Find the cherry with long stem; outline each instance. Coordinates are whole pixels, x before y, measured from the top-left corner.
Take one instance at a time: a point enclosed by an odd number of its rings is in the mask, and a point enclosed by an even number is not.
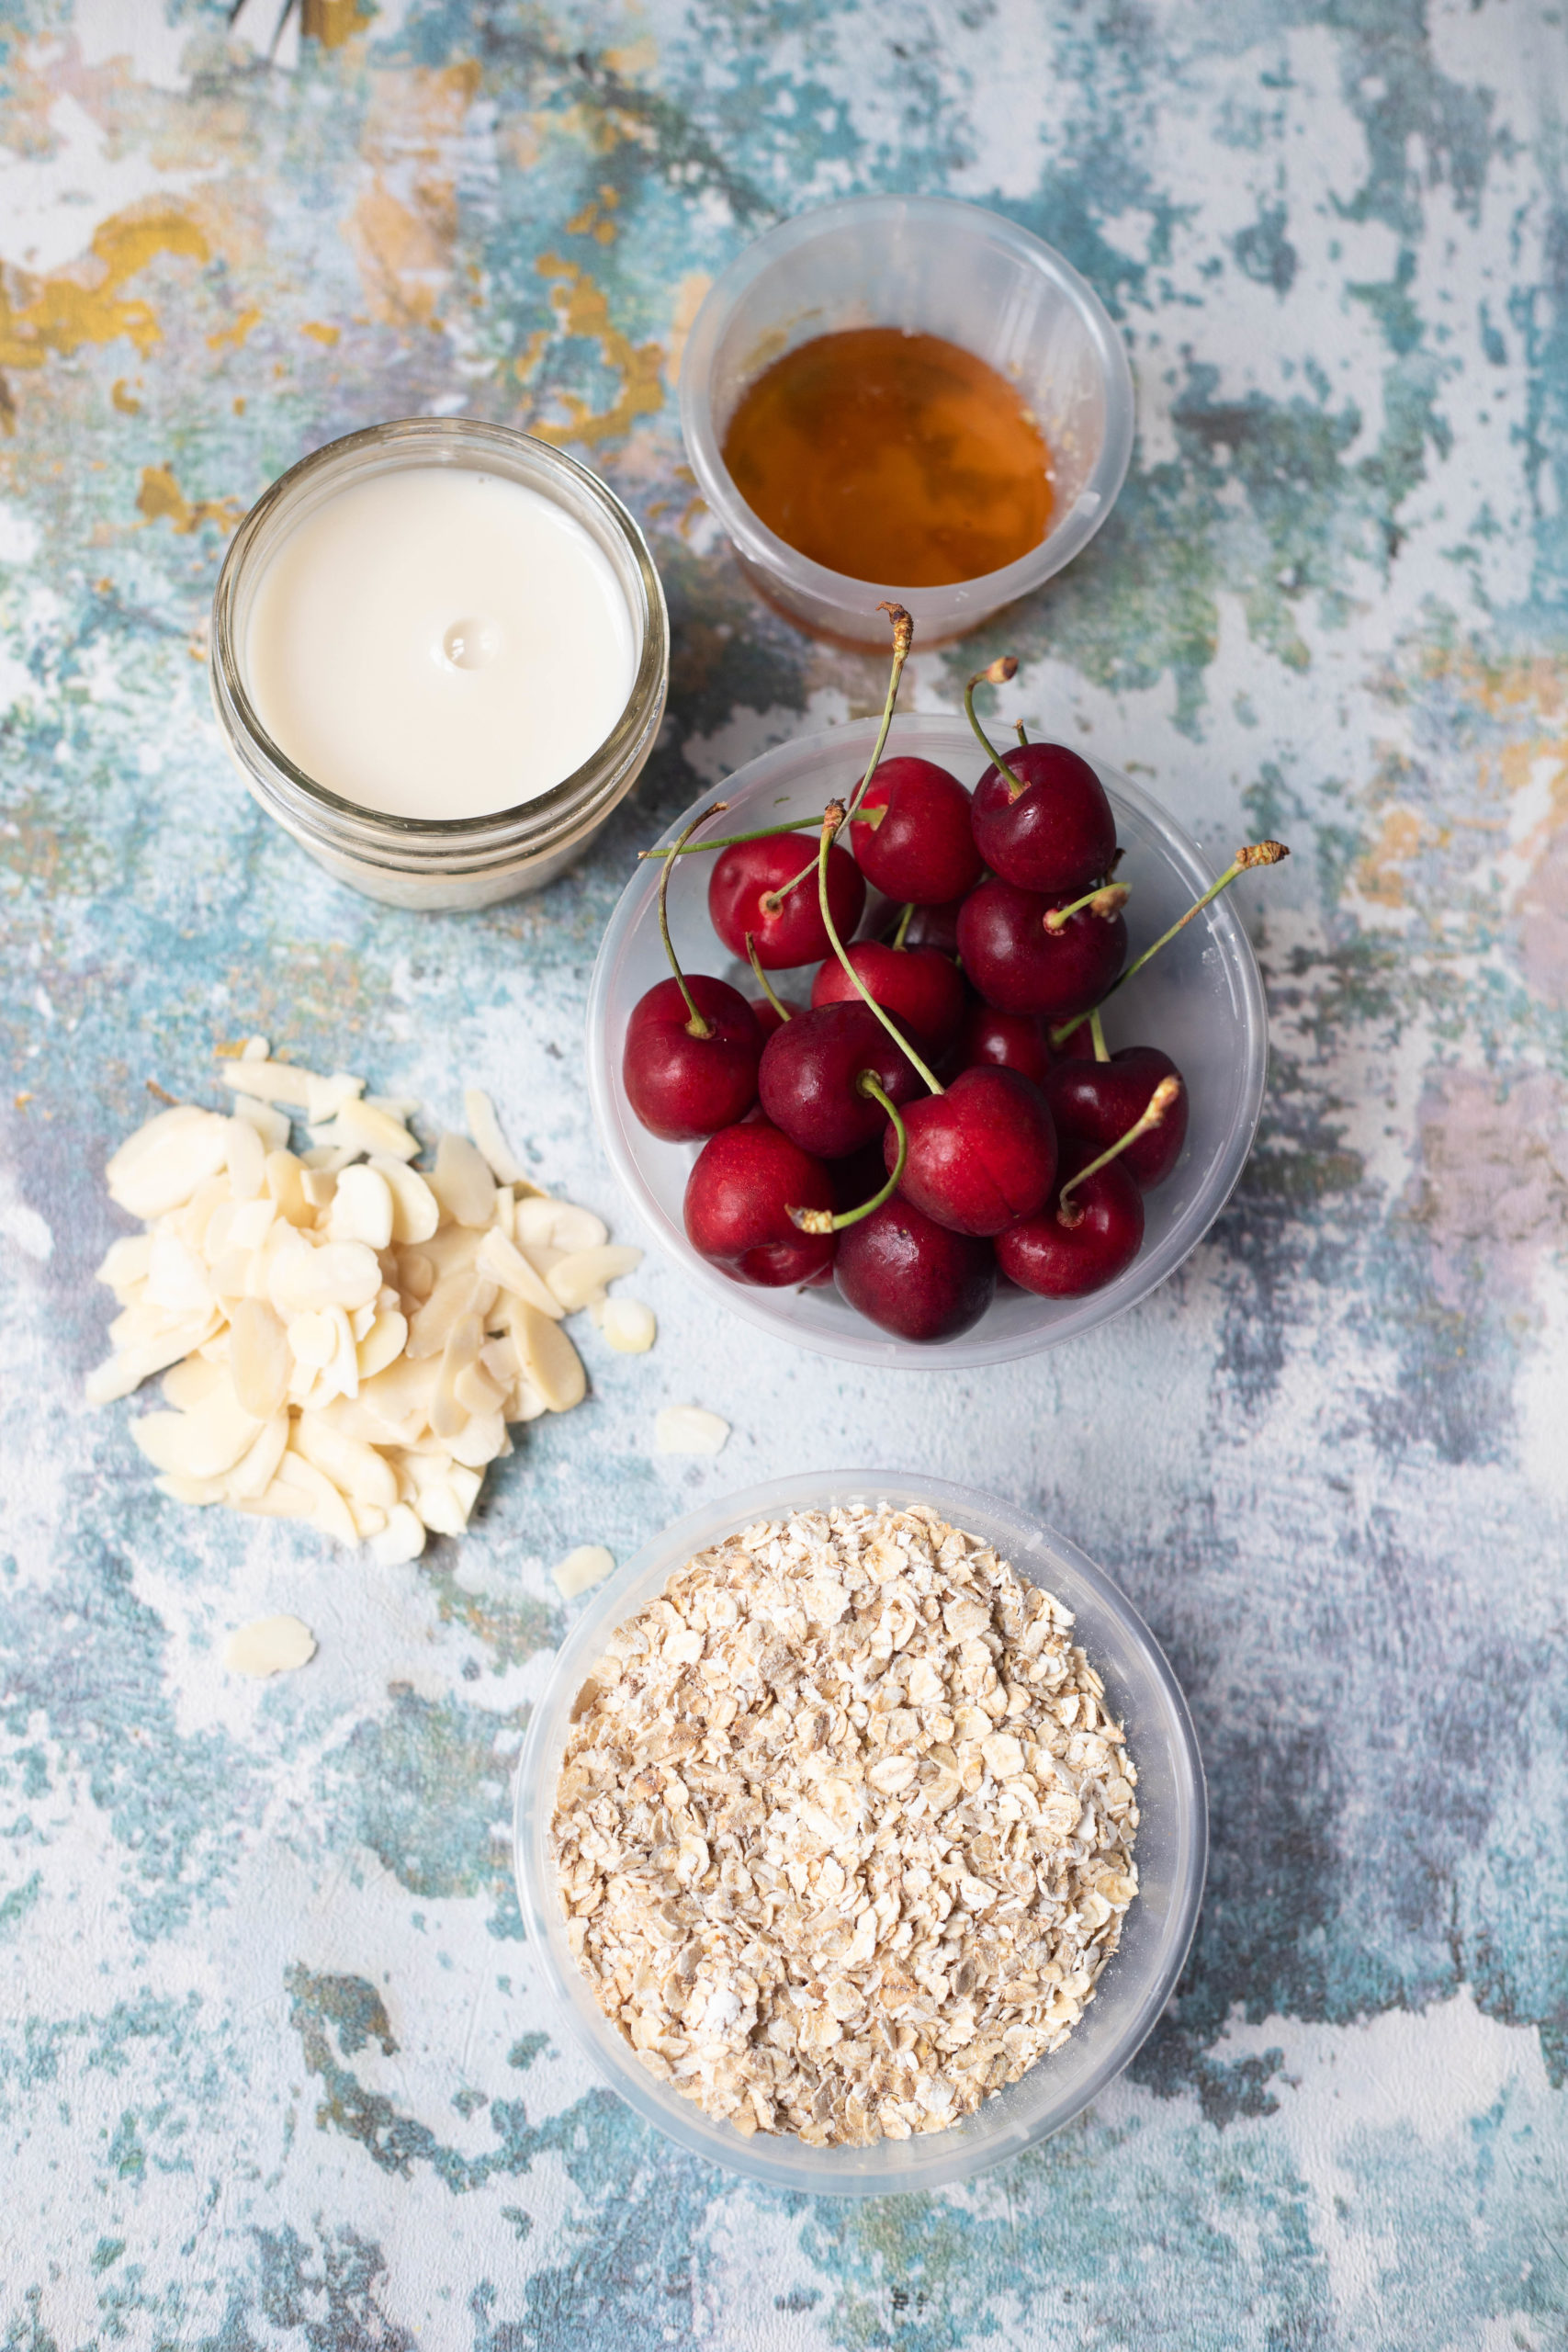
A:
[[[699,1012],[673,947],[668,919],[668,893],[672,863],[667,858],[660,876],[658,896],[658,920],[661,941],[674,978],[688,1008],[690,1018],[687,1028],[694,1038],[705,1039],[713,1034],[711,1025]],[[674,847],[672,854],[679,853],[700,828],[716,816],[726,812],[729,804],[721,800],[713,804],[689,825]]]
[[[906,608],[885,600],[876,608],[889,614],[895,637],[890,676],[879,731],[867,765],[852,797],[842,821],[849,821],[859,808],[881,759],[889,732],[904,666],[912,644],[913,622]],[[783,899],[812,874],[815,859],[762,902],[769,911],[776,911]]]
[[[1194,918],[1224,891],[1244,872],[1278,864],[1290,854],[1288,847],[1278,841],[1269,840],[1238,849],[1230,865],[1165,933],[1121,972],[1099,1001],[1096,1011],[1132,978]],[[1053,1027],[1050,1041],[1057,1048],[1078,1024],[1079,1016]]]
[[[829,898],[828,875],[829,853],[846,819],[845,803],[833,799],[824,812],[818,855],[818,899],[822,921],[837,959],[852,980],[857,993],[902,1050],[933,1095],[941,1095],[942,1087],[908,1040],[864,985],[848,956],[835,926]]]
[[[1143,1114],[1116,1142],[1078,1170],[1061,1185],[1057,1194],[1055,1214],[1059,1221],[1069,1229],[1081,1221],[1083,1211],[1069,1200],[1075,1190],[1117,1159],[1144,1136],[1160,1125],[1181,1094],[1181,1080],[1169,1075],[1160,1080]]]
[[[844,1212],[791,1206],[787,1213],[803,1233],[830,1234],[839,1232],[874,1214],[895,1193],[903,1173],[908,1155],[908,1132],[897,1105],[870,1070],[862,1071],[856,1082],[858,1091],[879,1103],[886,1114],[897,1141],[895,1163],[883,1186],[862,1204]]]
[[[1098,886],[1067,905],[1050,908],[1043,917],[1044,929],[1052,933],[1063,931],[1073,915],[1087,910],[1106,920],[1124,907],[1131,894],[1129,886],[1110,884]]]
[[[964,707],[969,724],[987,759],[1010,783],[1010,797],[1016,799],[1026,787],[1025,783],[1008,764],[1003,755],[993,747],[986,734],[975,708],[975,691],[979,684],[1000,685],[1010,682],[1017,673],[1019,665],[1015,656],[1000,656],[985,669],[970,677],[964,689]],[[1021,722],[1019,729],[1021,748],[1028,748]]]

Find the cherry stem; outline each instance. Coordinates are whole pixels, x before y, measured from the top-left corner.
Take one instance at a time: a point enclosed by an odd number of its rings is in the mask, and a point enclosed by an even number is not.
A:
[[[1170,927],[1120,974],[1099,1001],[1102,1005],[1156,956],[1183,927],[1229,887],[1239,875],[1254,868],[1278,864],[1290,854],[1287,845],[1271,840],[1242,847],[1225,871]],[[1053,1046],[1059,1046],[1084,1018],[1080,1015],[1052,1029],[1049,1039]]]
[[[892,943],[894,950],[903,949],[906,936],[915,911],[915,902],[908,902],[903,907]]]
[[[1022,720],[1015,721],[1015,728],[1021,748],[1027,748],[1030,741],[1025,724]]]
[[[1014,657],[1004,655],[970,678],[966,685],[964,698],[965,713],[972,729],[988,759],[1010,782],[1011,798],[1016,799],[1026,787],[990,742],[980,723],[974,707],[975,688],[981,684],[998,685],[1009,682],[1017,673],[1018,662]]]
[[[845,820],[845,808],[842,801],[830,801],[824,813],[818,860],[819,909],[831,946],[855,989],[918,1072],[932,1094],[941,1095],[944,1090],[903,1034],[865,987],[840,942],[830,911],[828,885],[828,863],[830,845]]]
[[[1089,1014],[1089,1026],[1095,1061],[1106,1064],[1111,1059],[1105,1037],[1100,1010],[1098,1006]]]
[[[1043,920],[1047,932],[1057,933],[1064,929],[1070,918],[1086,909],[1104,919],[1109,919],[1125,904],[1130,895],[1129,886],[1102,883],[1067,906],[1049,910]]]
[[[1081,1221],[1084,1212],[1074,1204],[1075,1213],[1069,1216],[1062,1214],[1067,1208],[1069,1195],[1077,1187],[1117,1158],[1137,1139],[1161,1125],[1168,1110],[1179,1097],[1182,1083],[1179,1078],[1168,1075],[1159,1080],[1143,1114],[1118,1140],[1061,1186],[1057,1199],[1058,1220],[1070,1228]]]
[[[789,1207],[787,1213],[799,1230],[815,1234],[836,1233],[865,1218],[885,1204],[897,1188],[906,1163],[908,1144],[907,1130],[898,1110],[870,1069],[860,1072],[856,1080],[857,1091],[879,1103],[892,1124],[897,1141],[896,1163],[880,1190],[865,1202],[851,1211],[837,1214],[827,1210]]]
[[[761,840],[771,840],[794,831],[805,832],[810,830],[811,820],[791,820],[733,836],[712,837],[698,842],[690,842],[685,836],[680,842],[669,847],[659,846],[641,850],[637,853],[639,860],[661,859],[667,862],[681,854],[705,853]]]
[[[752,932],[748,932],[745,936],[747,954],[754,975],[768,1003],[780,1017],[781,1022],[787,1023],[792,1017],[789,1010],[777,996],[760,962]]]
[[[866,767],[849,802],[845,821],[853,821],[880,762],[891,725],[903,669],[912,643],[913,621],[906,608],[886,600],[876,608],[890,615],[894,634],[894,645],[891,672],[879,731]],[[765,895],[761,903],[768,913],[776,914],[784,899],[812,873],[817,863],[815,859],[778,889]]]
[[[714,1034],[713,1027],[699,1012],[674,950],[669,926],[667,904],[669,884],[672,867],[672,857],[667,857],[660,876],[658,896],[658,917],[661,940],[673,974],[689,1012],[688,1032],[694,1039],[705,1040]],[[721,800],[712,805],[695,819],[674,846],[677,854],[694,831],[712,818],[726,811],[728,804]]]

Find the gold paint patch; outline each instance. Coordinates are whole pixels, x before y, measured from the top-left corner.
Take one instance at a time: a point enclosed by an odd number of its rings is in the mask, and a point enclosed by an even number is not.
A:
[[[164,203],[115,216],[94,232],[88,256],[40,279],[18,271],[15,278],[26,291],[19,304],[13,304],[0,283],[0,367],[39,369],[51,353],[66,356],[85,345],[106,344],[126,334],[143,355],[163,337],[156,313],[146,301],[120,300],[122,289],[157,255],[169,253],[202,263],[210,258],[209,242],[188,211]]]
[[[536,264],[539,275],[553,282],[551,297],[560,334],[596,341],[606,365],[619,373],[622,390],[607,410],[596,413],[579,397],[564,390],[558,395],[570,418],[564,425],[535,419],[529,427],[537,436],[558,445],[576,441],[592,446],[624,436],[639,415],[657,414],[663,405],[663,349],[657,341],[636,347],[611,319],[606,295],[587,274],[558,254],[544,254]]]
[[[170,468],[144,468],[136,503],[138,510],[149,524],[164,517],[170,520],[176,534],[189,535],[205,523],[213,522],[225,535],[233,528],[245,511],[241,502],[232,497],[219,501],[191,502],[184,495]]]

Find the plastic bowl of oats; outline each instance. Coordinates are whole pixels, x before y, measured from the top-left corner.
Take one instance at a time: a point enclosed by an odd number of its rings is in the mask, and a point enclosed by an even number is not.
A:
[[[1157,1644],[1117,1588],[1070,1543],[1001,1501],[932,1479],[850,1472],[787,1478],[736,1495],[673,1524],[592,1596],[562,1648],[519,1758],[515,1864],[528,1939],[573,2034],[630,2107],[692,2153],[781,2188],[855,2198],[939,2187],[1014,2155],[1067,2124],[1127,2065],[1161,2015],[1189,1951],[1203,1889],[1208,1823],[1201,1760],[1185,1700]]]

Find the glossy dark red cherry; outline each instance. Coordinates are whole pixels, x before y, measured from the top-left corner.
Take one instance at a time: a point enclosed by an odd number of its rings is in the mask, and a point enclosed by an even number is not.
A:
[[[1092,1030],[1089,1021],[1079,1023],[1058,1045],[1052,1045],[1051,1050],[1055,1058],[1071,1060],[1092,1060],[1097,1058]]]
[[[1136,1256],[1144,1237],[1145,1216],[1142,1194],[1122,1161],[1111,1161],[1082,1182],[1069,1194],[1069,1209],[1080,1212],[1075,1222],[1064,1223],[1058,1185],[1047,1208],[1007,1229],[996,1238],[995,1251],[1000,1272],[1021,1287],[1043,1297],[1072,1298],[1097,1290],[1114,1279]],[[1079,1144],[1064,1150],[1063,1183],[1099,1152]]]
[[[850,840],[857,863],[873,886],[898,902],[931,905],[961,898],[978,878],[984,863],[974,841],[969,792],[951,772],[919,757],[899,756],[880,763],[850,828]]]
[[[964,899],[957,899],[936,905],[917,907],[905,930],[903,944],[908,947],[932,947],[952,957],[957,955],[957,922]],[[888,929],[895,927],[899,918],[897,910],[888,918]]]
[[[928,1216],[961,1234],[989,1237],[1043,1206],[1050,1193],[1056,1168],[1056,1143],[1051,1117],[1039,1090],[1011,1070],[987,1066],[964,1070],[942,1093],[911,1102],[904,1112],[908,1150],[898,1190]],[[897,1139],[890,1131],[884,1138],[885,1163],[890,1171],[897,1159]]]
[[[780,998],[779,1002],[784,1008],[782,1013],[768,998],[761,996],[747,1000],[764,1041],[784,1023],[785,1018],[793,1016],[805,1009],[795,1001]]]
[[[896,1018],[918,1047],[934,1056],[942,1054],[954,1040],[962,1024],[968,992],[955,961],[933,948],[895,948],[875,940],[856,942],[846,949],[849,960],[872,997]],[[819,967],[812,985],[812,1006],[861,1000],[849,973],[838,959],[830,957]]]
[[[1100,778],[1088,762],[1065,746],[1037,741],[1006,752],[1009,776],[991,764],[980,778],[972,801],[972,832],[980,855],[994,873],[1018,887],[1066,901],[1077,898],[1108,875],[1116,846],[1114,818]]]
[[[774,905],[768,900],[812,862],[815,844],[807,834],[781,834],[733,844],[719,854],[708,880],[708,910],[715,929],[728,950],[743,962],[747,960],[746,934],[753,934],[759,961],[765,970],[789,968],[819,961],[832,952],[821,915],[816,875],[809,874]],[[843,847],[835,842],[828,854],[828,900],[840,937],[846,940],[852,934],[865,904],[865,883],[858,866]]]
[[[766,1042],[759,1067],[759,1091],[764,1114],[801,1148],[823,1159],[839,1159],[879,1139],[889,1125],[883,1107],[856,1085],[861,1073],[868,1070],[892,1100],[901,1106],[923,1091],[918,1073],[873,1012],[857,999],[854,1002],[826,1005],[795,1016]]]
[[[1044,919],[1054,909],[1054,900],[994,876],[979,884],[964,903],[958,924],[958,944],[966,976],[987,1001],[998,1010],[1061,1019],[1089,1011],[1106,992],[1126,959],[1126,924],[1119,910],[1107,916],[1085,909],[1069,915],[1060,930],[1048,930]]]
[[[1143,1116],[1160,1080],[1180,1076],[1170,1057],[1158,1048],[1143,1046],[1122,1048],[1106,1062],[1070,1059],[1058,1062],[1049,1074],[1043,1089],[1061,1134],[1091,1148],[1091,1158],[1118,1141]],[[1142,1190],[1149,1190],[1168,1178],[1180,1156],[1188,1126],[1188,1101],[1185,1086],[1160,1123],[1128,1145],[1119,1159]]]
[[[832,1183],[823,1165],[764,1119],[754,1119],[717,1133],[705,1145],[691,1170],[684,1193],[683,1218],[688,1238],[700,1253],[737,1282],[766,1288],[802,1284],[816,1281],[830,1266],[837,1237],[803,1234],[789,1218],[790,1207],[833,1209]]]
[[[897,1195],[841,1233],[833,1273],[845,1301],[881,1328],[912,1341],[931,1342],[954,1338],[981,1319],[995,1292],[996,1262],[989,1242],[953,1231],[932,1220],[908,1200]]]
[[[635,1006],[628,1022],[623,1058],[623,1081],[631,1107],[645,1128],[665,1141],[694,1141],[744,1118],[757,1097],[757,1068],[764,1041],[751,1008],[734,988],[715,977],[689,975],[686,986],[710,1033],[705,1036],[694,1034],[691,1012],[679,981],[671,977],[649,989]]]
[[[992,1066],[1010,1069],[1037,1085],[1042,1085],[1052,1062],[1042,1023],[1033,1015],[1001,1012],[981,1001],[970,1004],[959,1041],[960,1068]]]

